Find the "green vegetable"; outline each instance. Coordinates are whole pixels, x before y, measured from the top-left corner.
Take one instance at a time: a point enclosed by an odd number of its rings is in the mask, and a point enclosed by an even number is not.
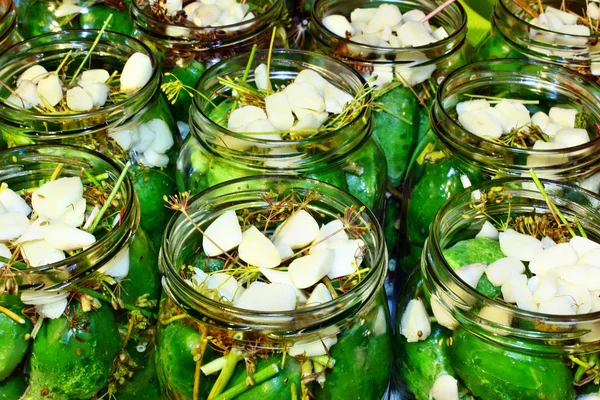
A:
[[[207,175],[207,179],[208,187],[216,185],[223,182],[247,176],[252,175],[252,173],[236,167],[223,161],[213,158],[211,161]]]
[[[307,174],[306,178],[316,179],[329,184],[338,188],[345,191],[348,191],[348,185],[346,179],[346,174],[342,170],[338,168],[338,169],[323,171]]]
[[[0,382],[0,400],[15,400],[20,399],[27,388],[27,382],[25,374],[17,373]]]
[[[387,164],[387,174],[389,182],[394,187],[399,185],[405,174],[416,142],[419,126],[420,111],[418,104],[418,100],[408,87],[398,86],[376,99],[383,104],[384,110],[374,114],[374,133],[382,147]],[[412,125],[406,122],[406,120],[411,121]],[[397,118],[401,116],[404,120]]]
[[[85,313],[78,302],[71,302],[69,309],[69,318],[63,316],[57,319],[45,320],[34,342],[30,362],[30,389],[26,399],[54,398],[65,399],[89,398],[105,386],[112,370],[113,362],[117,354],[121,350],[122,344],[113,312],[108,304],[102,302],[102,307],[98,310]],[[43,397],[42,393],[47,393],[47,397]]]
[[[558,358],[548,358],[512,351],[498,344],[493,344],[461,329],[454,332],[450,353],[452,364],[457,374],[474,396],[488,400],[500,399],[505,400],[529,400],[534,399],[557,400],[573,399],[575,395],[572,382],[573,377],[566,363]]]
[[[122,281],[121,300],[129,304],[134,304],[139,297],[149,293],[148,300],[159,300],[161,291],[160,278],[160,272],[158,266],[158,253],[148,237],[142,229],[138,229],[130,245],[129,253],[130,265],[129,272],[126,278]]]
[[[397,200],[393,197],[389,197],[386,201],[384,224],[384,234],[387,248],[390,260],[394,259],[397,254],[400,234],[398,222],[400,217],[401,206]]]
[[[355,196],[368,207],[372,210],[380,209],[383,207],[384,193],[384,184],[383,180],[386,175],[386,164],[381,159],[382,151],[379,143],[373,140],[368,140],[362,147],[362,148],[348,158],[347,164],[358,168],[360,172],[356,174],[352,172],[346,172],[346,179],[349,193]]]
[[[410,343],[407,342],[405,337],[401,335],[397,335],[395,340],[398,353],[394,357],[395,361],[398,381],[404,383],[417,400],[428,400],[430,391],[435,381],[440,374],[447,374],[456,376],[450,360],[449,349],[449,343],[452,332],[437,324],[433,324],[431,334],[426,340]]]
[[[502,291],[501,292],[501,287],[497,287],[492,284],[489,280],[486,274],[484,273],[479,281],[477,285],[476,290],[489,298],[495,298],[501,295]]]
[[[0,304],[4,303],[3,307],[5,307],[12,312],[23,319],[23,324],[19,323],[0,311],[0,382],[9,376],[23,359],[29,347],[31,340],[25,340],[25,335],[30,333],[32,328],[31,322],[22,314],[23,304],[15,298],[17,296],[3,295],[2,294]]]
[[[115,397],[116,399],[129,400],[158,400],[164,398],[161,393],[156,371],[155,354],[154,348],[148,349],[142,353],[138,352],[133,345],[128,345],[128,351],[132,359],[138,366],[135,368],[133,377],[123,386],[119,388]]]
[[[194,88],[198,79],[206,69],[203,63],[193,59],[189,65],[181,66],[177,66],[167,71],[175,75],[184,85]],[[175,119],[174,120],[187,122],[189,118],[189,110],[193,100],[185,90],[181,90],[175,104],[169,103],[169,107]],[[166,74],[164,78],[164,83],[175,81],[175,77]]]
[[[133,22],[127,10],[120,11],[102,4],[95,4],[94,6],[90,7],[88,13],[82,13],[79,18],[82,29],[101,29],[104,23],[112,13],[112,17],[107,26],[106,30],[121,33],[129,36],[133,36]]]
[[[501,250],[499,242],[495,240],[484,238],[474,238],[457,242],[455,245],[443,251],[444,257],[452,269],[457,269],[472,264],[485,262],[488,265],[502,258],[506,257]]]
[[[479,43],[473,54],[473,61],[478,61],[494,59],[519,58],[523,58],[524,55],[512,49],[505,39],[495,32],[491,32]]]

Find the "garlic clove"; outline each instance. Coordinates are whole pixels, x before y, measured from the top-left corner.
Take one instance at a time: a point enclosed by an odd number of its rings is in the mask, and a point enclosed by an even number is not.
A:
[[[323,26],[336,35],[346,39],[348,33],[352,37],[355,33],[354,27],[350,23],[345,16],[337,14],[334,14],[326,16],[322,19]]]
[[[80,87],[75,87],[66,91],[66,96],[67,106],[74,111],[83,111],[81,112],[90,111],[94,107],[94,103],[92,99],[88,93],[84,89]]]
[[[330,113],[337,114],[342,113],[345,106],[353,101],[355,98],[348,93],[342,90],[331,84],[325,86],[324,94],[324,98],[326,106],[326,111]]]
[[[335,257],[331,265],[331,268],[327,275],[331,279],[349,275],[357,271],[363,259],[363,248],[365,244],[361,239],[354,240],[336,239],[338,240],[329,241],[328,248],[335,251]]]
[[[155,133],[154,138],[152,142],[149,147],[152,150],[158,153],[166,153],[174,145],[174,141],[173,136],[169,127],[163,119],[155,118],[145,123],[145,125],[151,130]]]
[[[486,266],[482,263],[476,263],[478,264],[473,264],[465,266],[459,268],[454,271],[459,277],[471,287],[476,288],[479,281],[486,270]]]
[[[143,53],[137,52],[129,57],[122,71],[120,81],[120,90],[127,92],[136,90],[145,86],[150,80],[154,72],[151,59]]]
[[[563,128],[555,133],[554,141],[562,143],[566,145],[566,147],[573,147],[581,145],[589,142],[590,140],[589,135],[586,129],[567,128]]]
[[[529,268],[531,272],[537,275],[543,274],[558,267],[576,264],[579,258],[575,249],[570,243],[561,243],[546,249],[543,249],[534,260],[529,263]]]
[[[499,231],[495,228],[493,224],[486,220],[483,225],[481,229],[476,236],[476,238],[487,238],[493,240],[498,240],[499,236]]]
[[[309,254],[323,249],[327,249],[329,244],[334,241],[339,239],[348,240],[349,238],[344,228],[344,225],[342,221],[338,219],[335,219],[326,224],[321,227],[317,236],[313,242],[309,251]]]
[[[288,85],[283,91],[287,97],[288,102],[291,108],[302,108],[312,110],[320,113],[321,112],[325,111],[325,100],[317,93],[312,85],[301,82],[299,83],[293,83]]]
[[[93,234],[84,231],[61,222],[57,222],[42,227],[43,238],[55,248],[59,250],[68,251],[82,249],[87,247],[96,242],[96,240]]]
[[[272,268],[276,267],[282,262],[278,251],[274,244],[254,226],[252,226],[242,233],[242,239],[238,249],[239,258],[248,264],[261,268]]]
[[[16,83],[18,88],[21,84],[21,83],[26,80],[30,81],[36,84],[43,78],[47,76],[48,72],[43,66],[39,65],[33,65],[24,71],[18,78]]]
[[[551,121],[552,122],[564,128],[574,128],[575,126],[576,117],[578,112],[576,109],[559,107],[551,107],[548,114]]]
[[[493,285],[497,287],[501,286],[508,281],[511,274],[513,273],[522,274],[525,270],[525,265],[517,257],[505,257],[494,262],[486,268],[485,272],[488,279]]]
[[[40,104],[44,105],[47,103],[51,106],[55,106],[62,100],[63,96],[62,81],[54,74],[50,74],[42,79],[37,83],[37,92],[40,100]]]
[[[483,137],[488,136],[494,138],[498,138],[503,134],[503,129],[501,125],[490,113],[475,110],[473,111],[463,111],[458,117],[460,123],[466,130],[476,135]]]
[[[300,71],[293,82],[300,83],[305,83],[311,85],[314,89],[317,94],[323,96],[326,86],[330,84],[322,75],[315,71],[309,69],[305,69]]]
[[[30,225],[29,219],[24,215],[20,213],[10,212],[3,215],[0,219],[0,241],[10,241],[14,240],[18,238],[26,232]]]
[[[296,309],[296,289],[292,286],[285,284],[274,283],[268,284],[261,282],[253,282],[241,295],[233,304],[239,308],[252,310],[262,312],[275,312],[290,311]]]
[[[337,336],[328,336],[326,337],[322,337],[316,340],[312,341],[304,340],[295,342],[288,350],[288,354],[294,357],[302,355],[306,357],[314,357],[326,355],[328,354],[331,347],[337,343]]]
[[[209,4],[207,5],[202,5],[195,9],[192,20],[195,25],[199,27],[208,27],[216,23],[223,12],[222,8],[215,4]]]
[[[305,306],[308,307],[316,306],[332,301],[332,297],[328,289],[322,282],[316,285],[308,299]]]
[[[242,231],[236,214],[234,210],[228,210],[217,218],[205,229],[202,244],[205,254],[210,257],[214,257],[222,254],[238,246],[242,240]]]
[[[294,123],[294,117],[290,106],[284,93],[279,92],[265,97],[265,106],[268,119],[275,128],[280,131],[290,130]]]
[[[103,107],[107,100],[110,88],[106,84],[102,83],[91,83],[93,84],[86,85],[83,89],[92,100],[93,106],[98,107]]]
[[[273,237],[273,241],[278,243],[280,242],[288,244],[293,249],[299,249],[307,246],[315,240],[319,233],[319,227],[314,217],[304,210],[299,210],[293,214],[286,220],[276,228]]]
[[[220,296],[224,297],[228,301],[236,301],[242,296],[245,291],[244,289],[237,281],[233,276],[225,273],[219,273],[210,274],[205,281],[206,288],[212,290],[217,289]]]
[[[129,246],[126,246],[117,253],[117,255],[110,260],[98,270],[98,272],[117,279],[122,279],[126,278],[129,272],[130,265],[129,252]]]
[[[484,109],[490,108],[489,102],[485,99],[475,99],[467,101],[461,102],[456,105],[456,110],[459,115],[467,111],[473,111],[486,108]]]
[[[548,272],[540,276],[539,280],[533,293],[533,300],[537,303],[543,303],[552,299],[556,294],[558,290],[559,286],[558,280],[556,275],[552,272]]]
[[[234,131],[239,131],[239,129],[244,127],[248,124],[256,120],[263,119],[267,119],[267,115],[261,108],[254,106],[243,106],[245,107],[238,108],[231,112],[230,116],[228,120],[228,129]]]
[[[541,241],[531,236],[519,233],[511,229],[507,229],[507,230],[499,234],[499,241],[502,252],[508,257],[515,257],[522,261],[530,261],[534,260],[539,256],[543,249]]]
[[[332,263],[335,258],[335,250],[327,249],[314,254],[307,255],[296,259],[289,265],[288,270],[293,283],[296,288],[303,289],[310,287],[318,282],[330,272]]]
[[[431,333],[431,327],[429,317],[421,299],[411,299],[409,302],[401,318],[401,334],[406,338],[409,343],[420,341],[427,339]]]
[[[32,209],[23,198],[11,189],[7,187],[3,188],[0,188],[0,201],[8,213],[9,212],[13,212],[20,213],[27,216],[31,213]]]
[[[39,215],[47,218],[52,221],[56,221],[66,212],[68,208],[77,203],[83,196],[83,185],[79,177],[65,177],[50,181],[45,183],[32,194],[32,202],[33,210]]]
[[[21,248],[22,254],[23,256],[31,267],[36,267],[43,266],[64,260],[66,258],[64,252],[57,249],[44,239],[22,243]]]
[[[458,387],[458,383],[456,379],[450,375],[445,373],[438,375],[429,393],[429,400],[459,400]]]
[[[95,84],[104,84],[111,77],[107,70],[103,69],[89,69],[91,70],[86,70],[82,72],[78,80],[78,85],[84,88],[90,85]]]
[[[258,89],[263,90],[267,90],[271,87],[270,82],[269,74],[267,70],[267,67],[263,62],[256,67],[254,72],[255,78],[255,82]]]

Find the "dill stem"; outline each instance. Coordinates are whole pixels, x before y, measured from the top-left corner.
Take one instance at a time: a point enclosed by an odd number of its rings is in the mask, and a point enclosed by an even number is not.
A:
[[[115,185],[108,198],[104,204],[100,211],[94,220],[88,232],[93,233],[114,199],[126,176],[131,164],[127,162],[120,175]]]
[[[242,358],[239,352],[235,349],[231,349],[226,358],[226,362],[210,392],[208,396],[207,400],[215,400],[218,398],[220,400],[224,397],[218,397],[224,390],[229,381],[233,375],[235,369],[238,363]]]
[[[27,264],[26,264],[22,262],[12,261],[11,259],[1,256],[0,257],[0,262],[4,263],[10,266],[20,270],[23,270],[27,268]]]
[[[270,71],[271,61],[274,43],[277,28],[278,27],[274,26],[270,42],[268,57],[267,62],[267,77],[269,77],[269,79],[267,79],[267,92],[270,92],[272,89],[270,81]]]
[[[258,385],[276,376],[279,372],[279,367],[274,363],[257,372],[252,376],[252,380]],[[239,383],[215,398],[215,400],[229,400],[233,399],[252,388],[254,386],[248,386],[245,381]]]
[[[96,38],[89,50],[71,79],[69,86],[73,83],[81,71],[88,59],[90,57],[107,27],[112,17],[112,14],[109,14],[108,18],[104,21],[103,25]]]
[[[3,313],[8,317],[18,323],[22,325],[25,324],[26,321],[18,315],[7,308],[0,306],[0,313]]]
[[[49,180],[52,181],[56,180],[60,174],[64,166],[64,164],[63,163],[59,163],[52,174]]]
[[[247,79],[249,75],[250,71],[255,55],[257,48],[257,46],[258,45],[254,44],[251,50],[251,52],[249,58],[243,77],[242,76],[242,81],[246,82]]]
[[[188,317],[187,316],[186,314],[180,314],[164,320],[161,319],[160,322],[163,325],[167,325],[178,320],[184,319]]]
[[[201,371],[202,363],[204,354],[208,343],[207,336],[207,330],[206,326],[202,325],[200,329],[201,331],[201,342],[199,352],[197,356],[195,371],[194,377],[193,394],[193,400],[199,400],[199,394]]]
[[[122,308],[131,311],[139,311],[144,317],[150,318],[157,319],[158,315],[147,310],[127,303],[121,303]],[[86,294],[97,299],[102,300],[108,303],[112,303],[112,299],[110,297],[90,289],[84,288],[77,288],[77,291],[81,293]]]

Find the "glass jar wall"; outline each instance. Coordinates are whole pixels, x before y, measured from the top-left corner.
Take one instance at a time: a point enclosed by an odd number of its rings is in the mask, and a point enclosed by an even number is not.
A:
[[[178,130],[160,90],[161,77],[157,60],[144,44],[132,38],[115,33],[104,33],[91,54],[85,69],[102,69],[120,74],[108,79],[117,82],[127,60],[137,52],[145,56],[151,70],[148,80],[138,89],[126,92],[119,89],[118,83],[112,85],[105,105],[86,112],[41,110],[36,108],[27,109],[11,105],[8,99],[11,94],[5,86],[0,89],[0,123],[2,139],[1,148],[36,143],[56,143],[71,144],[93,149],[121,162],[132,162],[132,177],[141,207],[141,224],[157,244],[170,213],[164,206],[163,196],[173,194],[175,187],[175,163],[180,142]],[[98,31],[74,31],[48,34],[25,41],[13,47],[0,56],[0,80],[10,84],[34,63],[52,71],[66,61],[63,77],[70,87],[75,85],[71,78],[89,51],[98,35]],[[159,135],[162,141],[158,153],[152,150],[158,143]]]
[[[189,92],[205,69],[217,62],[232,56],[249,52],[255,44],[261,49],[268,48],[275,28],[275,47],[285,46],[286,35],[283,23],[285,8],[285,0],[263,0],[256,2],[255,17],[236,24],[216,27],[198,27],[186,19],[181,19],[177,24],[176,19],[159,15],[153,12],[150,0],[133,0],[131,11],[135,26],[135,36],[152,48],[162,64],[166,82],[179,82],[187,86],[188,90],[181,90],[176,100],[169,105],[176,120],[187,123],[192,99]]]
[[[597,46],[599,35],[593,31],[590,36],[581,36],[537,27],[531,23],[534,15],[538,15],[538,2],[534,0],[526,0],[521,3],[528,8],[529,14],[518,3],[511,0],[500,0],[496,3],[491,20],[492,26],[489,33],[478,46],[473,55],[473,60],[488,60],[494,58],[530,58],[558,64],[575,70],[596,80],[600,72],[600,57],[596,61]],[[588,1],[582,0],[573,0],[567,1],[551,0],[542,2],[544,7],[550,6],[560,10],[564,3],[567,10],[577,13],[587,10]]]
[[[0,52],[5,50],[22,40],[22,39],[17,30],[17,11],[14,2],[11,0],[2,0],[0,3]]]
[[[292,140],[259,139],[251,134],[233,132],[219,125],[215,115],[225,105],[232,90],[220,81],[226,77],[234,80],[243,77],[250,55],[241,55],[226,60],[216,65],[206,72],[196,86],[196,90],[201,93],[209,93],[208,97],[195,96],[191,116],[191,133],[185,142],[178,160],[177,182],[180,191],[187,190],[197,193],[206,188],[231,179],[246,176],[264,174],[292,174],[318,179],[350,192],[373,210],[382,210],[385,179],[385,164],[381,162],[383,156],[380,146],[372,137],[372,116],[368,107],[364,107],[345,124],[338,129]],[[364,81],[352,69],[337,61],[319,54],[292,50],[275,50],[272,55],[270,77],[273,86],[290,83],[302,70],[308,69],[321,74],[326,80],[354,96],[363,90]],[[253,60],[247,80],[252,85],[255,81],[254,69],[261,63],[267,64],[268,52],[258,52]],[[364,101],[369,102],[367,93]]]
[[[6,212],[1,219],[14,219],[14,196],[19,195],[33,208],[30,228],[16,241],[7,237],[8,231],[3,224],[2,261],[0,269],[0,331],[4,332],[0,352],[0,395],[4,398],[20,398],[29,382],[26,398],[89,398],[97,393],[112,393],[116,398],[131,399],[143,387],[144,398],[159,399],[156,373],[149,364],[153,354],[153,325],[160,289],[157,254],[145,233],[139,227],[139,205],[130,180],[124,176],[120,166],[101,154],[77,147],[46,144],[42,146],[23,146],[0,152],[1,202]],[[83,210],[78,201],[57,219],[46,217],[60,211],[58,204],[71,201],[73,193],[69,188],[74,178],[83,184]],[[53,200],[56,196],[42,196],[44,185],[53,183],[62,188],[58,202]],[[93,235],[96,241],[84,250],[76,251],[75,244],[80,236]],[[64,230],[52,238],[43,233],[51,227]],[[66,250],[62,257],[56,257],[55,247]],[[112,204],[105,207],[108,196],[114,192]],[[104,215],[103,220],[94,225],[95,215]],[[73,215],[83,211],[79,222]],[[48,208],[43,208],[42,200],[48,201]],[[95,205],[100,213],[91,213]]]
[[[131,36],[133,32],[133,23],[129,12],[130,0],[112,0],[99,2],[93,1],[86,1],[78,2],[67,0],[17,0],[17,5],[19,12],[19,32],[26,39],[43,34],[53,32],[59,32],[64,30],[95,29],[101,29],[106,21],[110,18],[106,26],[106,30],[120,33]]]
[[[403,179],[418,137],[423,135],[429,128],[429,108],[437,87],[448,73],[466,63],[465,47],[466,39],[466,13],[459,3],[452,4],[436,15],[429,22],[432,27],[443,27],[448,34],[446,38],[423,46],[400,48],[374,46],[336,35],[323,24],[323,17],[335,14],[344,15],[349,21],[351,12],[358,8],[376,8],[386,4],[397,6],[403,15],[411,10],[422,10],[426,15],[439,5],[429,1],[414,1],[408,0],[368,2],[361,0],[344,1],[338,0],[317,0],[314,5],[309,26],[310,42],[309,48],[341,60],[359,72],[373,86],[379,87],[381,91],[375,94],[376,101],[381,103],[380,112],[375,113],[375,135],[382,146],[388,166],[388,181],[393,187],[397,187]]]
[[[402,252],[404,259],[400,262],[403,269],[410,270],[419,256],[435,215],[443,203],[469,184],[502,176],[529,176],[529,169],[533,168],[540,177],[573,182],[596,193],[600,192],[599,140],[595,127],[600,119],[600,109],[597,102],[599,92],[597,87],[583,76],[564,68],[540,62],[520,60],[497,60],[473,64],[455,71],[440,87],[431,112],[432,130],[421,140],[411,164],[404,192],[408,203],[402,219],[406,234],[406,247]],[[590,141],[574,147],[549,149],[525,148],[517,144],[476,135],[466,130],[457,119],[456,105],[461,102],[475,100],[474,95],[497,101],[501,98],[529,101],[538,104],[524,104],[532,115],[539,111],[548,112],[549,108],[558,105],[576,110],[580,116],[580,123],[586,125]]]
[[[598,383],[594,376],[596,366],[588,368],[586,362],[592,360],[590,365],[597,365],[600,316],[599,312],[571,315],[557,315],[525,310],[502,299],[478,284],[476,289],[462,279],[456,269],[475,259],[494,258],[501,248],[493,239],[472,239],[486,221],[508,222],[506,218],[534,214],[551,216],[548,204],[530,179],[500,179],[479,184],[461,192],[444,205],[433,222],[420,265],[416,267],[398,301],[396,326],[398,334],[395,339],[396,352],[394,379],[404,393],[404,398],[426,399],[443,387],[448,394],[452,385],[460,398],[477,399],[572,399],[583,393],[598,393]],[[578,218],[588,238],[597,242],[600,238],[600,217],[597,207],[600,198],[575,186],[544,180],[545,188],[551,200],[570,223]],[[420,336],[411,336],[411,315],[409,308],[414,309],[415,305],[428,315],[435,316],[428,328],[424,326]],[[454,245],[470,239],[490,242],[498,248],[497,252],[472,249],[468,254],[453,252]],[[497,193],[497,197],[488,196],[485,213],[473,205],[473,195]],[[440,384],[444,380],[453,384],[447,386]],[[458,258],[465,263],[457,265]]]
[[[382,287],[386,272],[387,256],[380,226],[372,213],[362,207],[358,200],[338,189],[318,181],[286,176],[260,176],[239,179],[218,185],[185,202],[185,213],[171,219],[164,237],[160,260],[165,295],[160,304],[157,362],[160,382],[169,399],[190,398],[231,398],[233,392],[241,399],[293,399],[311,395],[318,399],[378,399],[386,397],[391,363],[391,330],[387,305]],[[223,268],[221,257],[207,259],[202,250],[203,234],[217,217],[232,210],[244,216],[267,212],[273,203],[291,198],[308,199],[305,209],[321,222],[334,220],[349,210],[358,210],[356,223],[367,228],[361,237],[365,243],[363,268],[369,269],[362,280],[349,291],[328,302],[319,305],[278,312],[260,311],[237,307],[202,294],[187,280],[188,266],[206,270],[209,276]],[[325,362],[330,367],[313,369],[314,360]],[[228,360],[222,371],[213,368],[224,359]],[[262,231],[265,220],[252,220]],[[266,234],[273,230],[266,221]],[[327,353],[322,346],[330,347]]]

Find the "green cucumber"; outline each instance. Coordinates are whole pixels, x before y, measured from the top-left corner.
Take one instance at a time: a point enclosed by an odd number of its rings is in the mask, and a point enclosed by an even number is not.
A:
[[[386,174],[386,163],[381,161],[382,150],[378,142],[374,140],[368,140],[359,150],[348,158],[347,163],[358,167],[361,171],[357,174],[346,171],[346,179],[349,193],[356,197],[371,210],[382,209],[383,207],[385,178]]]
[[[134,27],[132,19],[127,10],[121,11],[102,4],[95,4],[94,6],[90,7],[88,12],[80,14],[80,23],[82,29],[93,29],[100,30],[103,26],[104,22],[108,19],[109,15],[113,15],[105,30],[121,33],[128,36],[132,36]]]
[[[29,348],[31,340],[25,340],[25,336],[31,332],[32,328],[31,322],[21,313],[24,306],[15,296],[3,295],[0,298],[0,304],[4,303],[3,306],[25,320],[23,324],[17,322],[9,317],[4,313],[0,311],[0,382],[7,378],[15,369],[23,359]]]
[[[17,373],[12,375],[6,379],[0,382],[0,400],[17,400],[21,398],[27,388],[27,380],[25,374],[21,373]]]
[[[139,297],[148,294],[147,300],[159,300],[161,292],[160,273],[158,266],[158,253],[148,237],[142,229],[138,229],[130,245],[129,251],[130,265],[128,274],[121,284],[121,300],[129,304],[134,304]]]
[[[499,241],[486,238],[474,238],[457,242],[454,246],[444,250],[443,254],[447,262],[453,270],[472,264],[479,263],[485,263],[488,265],[506,256],[501,250]]]

